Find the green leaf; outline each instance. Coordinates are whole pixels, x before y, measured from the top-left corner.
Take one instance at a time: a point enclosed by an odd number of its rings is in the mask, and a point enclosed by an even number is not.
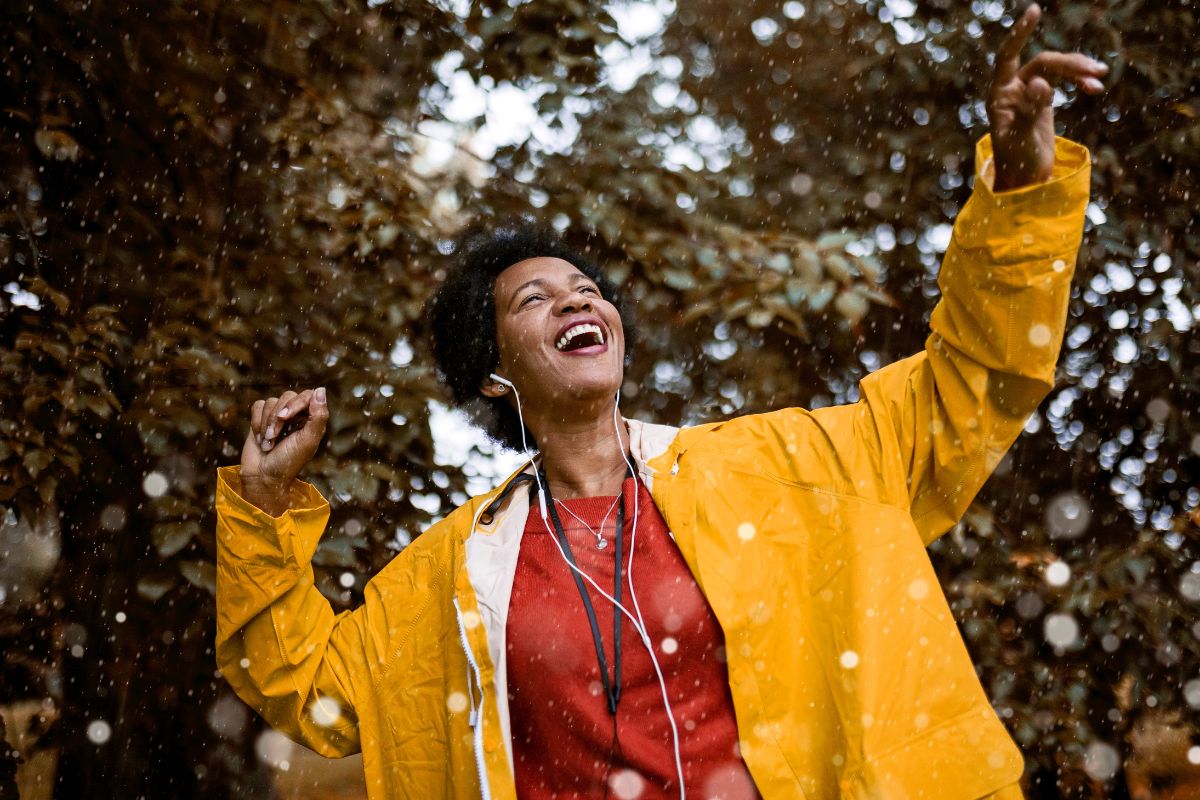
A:
[[[679,291],[685,291],[697,288],[697,282],[692,274],[683,270],[675,268],[666,268],[662,272],[663,282],[669,287]]]
[[[36,478],[39,473],[54,461],[54,455],[52,451],[44,449],[34,449],[26,452],[23,459],[23,463],[26,469],[32,477]]]
[[[184,561],[179,564],[179,571],[188,582],[212,595],[216,595],[216,585],[215,580],[216,572],[215,567],[211,562],[197,561]]]
[[[136,588],[139,596],[150,601],[156,601],[178,584],[178,578],[170,573],[160,571],[141,576],[137,582]]]
[[[152,537],[157,551],[162,558],[166,559],[182,550],[199,531],[199,523],[190,521],[171,522],[159,523],[152,528]]]

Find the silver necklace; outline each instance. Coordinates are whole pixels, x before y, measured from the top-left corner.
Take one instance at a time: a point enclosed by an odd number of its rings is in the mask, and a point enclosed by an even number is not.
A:
[[[564,510],[579,522],[590,533],[596,537],[596,549],[601,550],[605,549],[609,545],[603,535],[603,529],[609,517],[620,499],[619,493],[601,521],[598,530],[592,528],[581,518],[573,512],[563,501],[555,499],[555,502]],[[616,534],[620,535],[621,531]]]

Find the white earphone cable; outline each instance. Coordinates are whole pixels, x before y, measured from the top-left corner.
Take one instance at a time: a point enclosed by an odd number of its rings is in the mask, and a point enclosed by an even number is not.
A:
[[[621,393],[618,389],[613,411],[614,428],[620,453],[635,481],[634,506],[628,566],[628,586],[636,615],[599,586],[594,579],[570,561],[549,524],[544,488],[540,479],[540,471],[534,465],[534,475],[538,488],[538,500],[541,519],[565,564],[595,589],[603,597],[628,618],[648,652],[659,684],[672,735],[673,752],[679,788],[680,800],[686,799],[679,733],[672,709],[664,676],[654,651],[654,646],[649,637],[633,585],[632,575],[633,557],[635,549],[639,509],[640,490],[636,470],[626,454],[620,430],[620,417],[618,411]],[[512,382],[493,372],[490,377],[512,389],[516,400],[523,450],[529,462],[533,464],[533,456],[528,446],[519,391]]]
[[[645,624],[633,584],[633,558],[636,547],[636,538],[638,527],[640,489],[638,485],[638,473],[625,453],[625,446],[621,436],[619,411],[620,393],[618,389],[613,410],[614,427],[620,452],[635,481],[633,521],[627,570],[627,582],[634,608],[641,625],[644,641],[649,651],[661,687],[663,699],[672,733],[673,747],[681,800],[686,797],[678,731],[662,672],[645,631]]]

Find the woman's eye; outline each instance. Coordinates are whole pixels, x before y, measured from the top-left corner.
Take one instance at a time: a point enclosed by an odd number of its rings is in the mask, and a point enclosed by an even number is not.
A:
[[[523,307],[528,304],[533,300],[542,298],[542,296],[538,294],[530,294],[523,299],[519,305],[519,307]]]

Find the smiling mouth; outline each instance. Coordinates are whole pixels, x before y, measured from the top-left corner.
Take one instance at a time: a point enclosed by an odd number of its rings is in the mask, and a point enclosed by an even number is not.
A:
[[[594,323],[580,323],[569,328],[565,331],[556,343],[556,349],[561,352],[570,352],[591,347],[604,345],[606,341],[602,329]]]

